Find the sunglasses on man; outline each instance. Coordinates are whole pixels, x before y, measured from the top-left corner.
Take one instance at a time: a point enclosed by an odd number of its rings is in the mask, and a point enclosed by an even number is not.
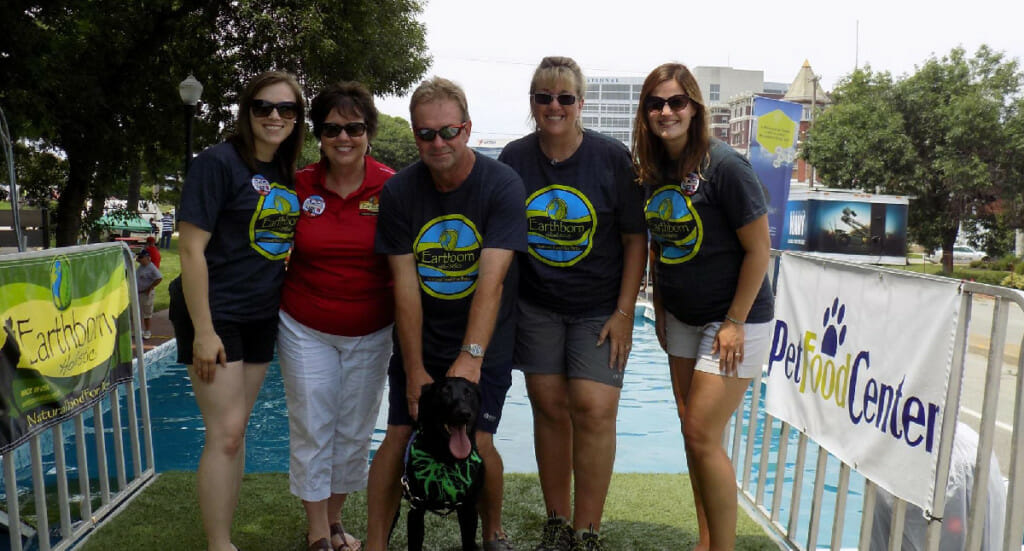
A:
[[[259,99],[252,101],[251,111],[254,116],[261,118],[269,117],[275,109],[279,116],[284,119],[292,120],[297,118],[298,114],[298,106],[296,102],[288,101],[275,103]]]
[[[534,102],[540,105],[546,105],[550,104],[557,99],[558,103],[563,106],[573,105],[576,102],[577,98],[574,94],[560,94],[556,95],[540,92],[530,94]]]
[[[358,137],[363,135],[366,131],[367,127],[366,123],[360,122],[352,122],[342,125],[330,122],[322,124],[321,137],[328,138],[335,138],[339,136],[343,130],[350,137]]]
[[[444,126],[439,129],[423,128],[415,128],[413,131],[415,136],[419,139],[425,142],[432,142],[439,135],[446,141],[451,140],[458,136],[467,123],[465,122],[455,125],[448,125]]]
[[[644,105],[647,110],[652,112],[656,111],[658,112],[662,111],[667,102],[671,111],[676,112],[684,110],[691,102],[691,98],[683,94],[678,94],[668,98],[664,98],[657,96],[649,96],[644,100]]]

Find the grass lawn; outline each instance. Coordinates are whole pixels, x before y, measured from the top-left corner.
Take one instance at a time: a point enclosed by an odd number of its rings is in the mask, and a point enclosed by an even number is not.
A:
[[[967,264],[955,264],[952,275],[946,276],[942,272],[942,265],[938,263],[922,262],[920,258],[911,258],[906,266],[890,266],[896,268],[914,272],[953,278],[954,279],[976,281],[980,283],[995,285],[1000,285],[1004,278],[1011,273],[1010,271],[989,269],[981,267],[972,267]]]
[[[161,259],[160,271],[163,275],[163,281],[155,288],[154,303],[154,311],[160,311],[169,308],[169,295],[168,290],[170,282],[178,276],[181,270],[180,261],[177,244],[178,238],[173,236],[170,249],[160,249]]]
[[[621,551],[650,551],[691,549],[696,542],[697,526],[688,476],[679,474],[615,474],[612,481],[602,527],[607,549]],[[203,550],[205,545],[197,503],[194,472],[169,472],[162,475],[130,503],[124,511],[93,534],[82,551],[103,551],[120,549]],[[305,551],[305,521],[300,501],[289,493],[287,473],[246,474],[234,527],[234,542],[241,551]],[[504,527],[518,550],[527,550],[536,545],[546,518],[537,477],[532,474],[505,474]],[[445,518],[427,514],[426,539],[428,549],[459,550],[456,515]],[[736,550],[775,550],[779,546],[740,508]],[[345,528],[359,537],[365,534],[366,508],[365,491],[350,495],[344,511]],[[390,546],[392,550],[405,549],[404,514]]]

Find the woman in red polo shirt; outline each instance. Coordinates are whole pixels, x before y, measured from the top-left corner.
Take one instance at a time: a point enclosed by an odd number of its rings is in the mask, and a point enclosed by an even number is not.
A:
[[[376,133],[378,117],[371,94],[359,83],[340,83],[327,87],[312,100],[310,114],[314,135],[320,140],[321,160],[298,171],[295,180],[301,211],[282,295],[278,347],[289,412],[290,442],[290,490],[302,500],[307,515],[309,549],[356,550],[360,543],[341,528],[341,510],[348,493],[366,488],[370,439],[381,401],[392,347],[394,308],[391,277],[386,257],[373,253],[380,191],[394,171],[369,156],[369,141]]]

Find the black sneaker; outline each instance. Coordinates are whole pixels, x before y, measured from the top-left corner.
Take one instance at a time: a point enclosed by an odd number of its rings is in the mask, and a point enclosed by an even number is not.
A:
[[[565,518],[551,513],[544,527],[540,543],[534,549],[534,551],[572,551],[575,540],[575,533]]]
[[[604,551],[605,549],[602,538],[600,537],[599,533],[593,531],[592,527],[586,531],[582,530],[576,535],[574,544],[570,551]]]

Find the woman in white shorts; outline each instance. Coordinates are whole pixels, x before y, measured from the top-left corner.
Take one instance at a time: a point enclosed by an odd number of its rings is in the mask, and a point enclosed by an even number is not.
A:
[[[362,543],[345,531],[340,517],[348,494],[366,488],[370,440],[382,398],[392,346],[394,307],[392,279],[386,256],[374,253],[379,196],[385,182],[395,172],[369,155],[370,141],[376,134],[379,118],[370,92],[360,83],[342,82],[325,87],[311,102],[310,115],[314,134],[320,141],[321,160],[296,172],[295,188],[301,207],[289,269],[282,289],[278,348],[289,413],[290,453],[290,491],[302,500],[308,521],[307,550],[357,551]]]
[[[685,449],[697,509],[700,551],[734,549],[737,508],[736,483],[734,469],[721,443],[727,422],[742,400],[749,383],[759,374],[768,354],[770,325],[773,317],[773,297],[767,275],[771,252],[765,191],[747,161],[726,144],[710,138],[708,114],[695,78],[685,66],[670,62],[655,69],[644,81],[635,123],[633,151],[640,177],[647,189],[646,217],[650,233],[655,282],[654,303],[659,344],[668,352],[674,394],[684,437]]]

